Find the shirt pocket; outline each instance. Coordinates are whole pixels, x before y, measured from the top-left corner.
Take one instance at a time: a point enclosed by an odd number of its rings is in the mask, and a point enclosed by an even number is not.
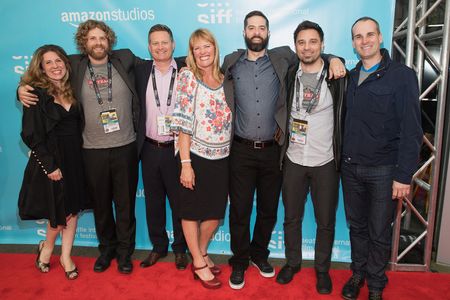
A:
[[[368,88],[368,98],[365,122],[369,130],[371,136],[377,140],[381,139],[385,139],[389,131],[390,125],[390,120],[392,119],[394,106],[393,108],[392,103],[393,99],[392,90],[388,87],[380,85],[375,85]]]
[[[392,94],[392,90],[388,87],[380,85],[375,85],[377,86],[372,86],[368,88],[369,98],[369,102],[367,103],[368,107],[367,108],[373,113],[378,114],[382,114],[386,117],[389,109],[393,109],[394,108],[390,105],[392,100],[393,95]]]

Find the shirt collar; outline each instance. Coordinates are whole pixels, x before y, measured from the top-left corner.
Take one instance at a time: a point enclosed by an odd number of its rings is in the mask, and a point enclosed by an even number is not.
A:
[[[174,58],[172,58],[169,68],[169,72],[170,71],[170,67],[173,67],[171,68],[177,70],[177,66],[176,62]],[[154,64],[155,70],[157,70],[159,73],[158,67],[157,69],[156,64]]]
[[[241,61],[246,60],[251,61],[249,60],[248,59],[248,48],[241,57],[240,60]],[[268,58],[268,52],[266,48],[264,53],[265,54],[261,57],[256,60],[263,58],[266,59],[264,58]]]
[[[323,59],[322,61],[322,65],[319,71],[317,72],[316,79],[319,80],[323,69],[325,65]],[[303,72],[301,68],[301,63],[300,61],[298,69],[296,73],[297,77],[298,77],[302,76]]]

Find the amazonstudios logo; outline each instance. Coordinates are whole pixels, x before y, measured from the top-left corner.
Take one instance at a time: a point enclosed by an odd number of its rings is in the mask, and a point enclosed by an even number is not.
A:
[[[202,11],[197,16],[197,22],[204,24],[227,24],[231,23],[233,15],[233,11],[231,7],[229,2],[222,2],[216,1],[218,2],[201,2],[197,3],[197,7]]]
[[[155,11],[152,9],[144,9],[137,7],[127,9],[123,9],[119,8],[110,10],[82,11],[65,11],[60,13],[61,22],[69,24],[77,28],[79,24],[86,21],[90,19],[107,22],[120,22],[153,21],[155,18]]]

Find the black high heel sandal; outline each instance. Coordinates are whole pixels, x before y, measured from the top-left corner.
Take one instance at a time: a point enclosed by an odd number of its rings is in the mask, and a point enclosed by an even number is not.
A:
[[[63,263],[60,260],[60,264],[63,269],[65,273],[66,278],[69,280],[74,280],[78,278],[79,276],[79,272],[76,266],[75,266],[73,270],[69,271],[65,271],[65,267]]]
[[[44,263],[40,261],[40,258],[41,252],[44,247],[45,240],[41,240],[38,245],[37,252],[37,257],[35,263],[36,268],[42,273],[48,273],[50,270],[50,263]]]

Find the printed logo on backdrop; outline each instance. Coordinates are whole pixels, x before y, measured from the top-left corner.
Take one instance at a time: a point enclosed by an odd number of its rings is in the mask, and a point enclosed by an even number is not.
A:
[[[135,7],[128,9],[120,9],[120,8],[109,10],[83,11],[73,11],[61,12],[61,22],[69,24],[72,26],[77,27],[81,23],[86,21],[90,19],[107,22],[134,22],[153,21],[155,18],[155,10],[150,9]]]
[[[44,227],[37,228],[36,233],[37,235],[41,237],[45,237],[46,235],[47,220],[41,219],[43,220],[39,220],[35,221],[36,224]]]
[[[209,2],[201,2],[197,3],[197,7],[202,11],[197,16],[197,22],[204,24],[230,24],[232,20],[233,15],[233,11],[231,7],[229,2],[220,2],[222,1],[213,2],[207,1]]]
[[[32,55],[26,56],[28,55],[16,55],[12,56],[14,63],[18,65],[14,65],[14,72],[18,74],[23,75],[27,68],[32,58]]]
[[[141,198],[145,199],[145,192],[143,188],[138,188],[136,192],[136,198]]]

